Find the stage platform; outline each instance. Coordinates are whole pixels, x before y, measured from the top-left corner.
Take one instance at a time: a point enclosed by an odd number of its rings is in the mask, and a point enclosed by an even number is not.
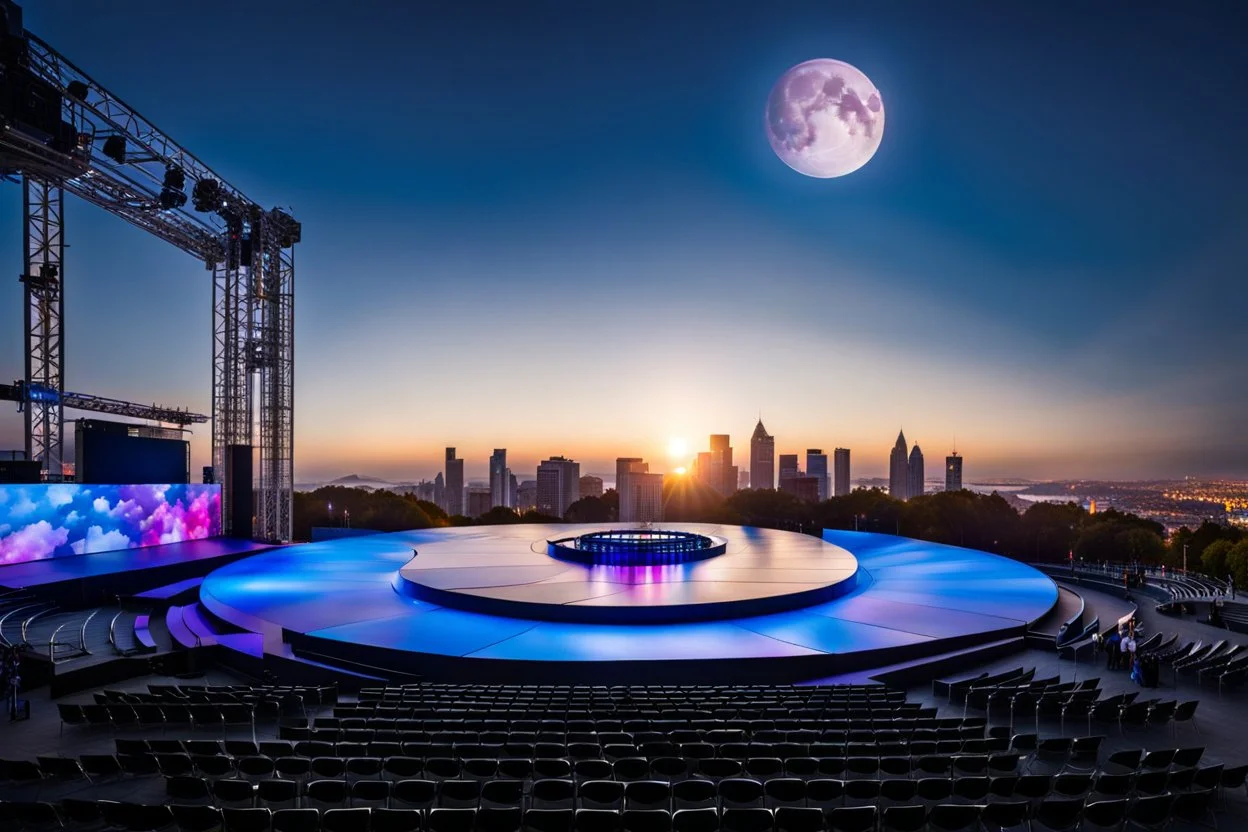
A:
[[[497,527],[485,535],[447,535],[419,546],[419,554],[401,569],[394,588],[406,595],[441,607],[521,619],[607,624],[680,623],[758,615],[806,607],[851,592],[857,580],[857,561],[848,551],[814,537],[761,528],[738,533],[730,527],[707,524],[680,524],[681,533],[701,542],[715,555],[682,562],[678,553],[655,552],[656,564],[620,565],[607,553],[600,564],[592,559],[569,561],[559,557],[567,536],[534,539],[532,526]],[[607,534],[627,534],[635,524],[602,524],[591,527]],[[662,537],[663,532],[638,532],[635,538]]]
[[[752,576],[715,568],[717,558],[668,568],[648,585],[644,566],[622,581],[619,573],[576,572],[531,558],[553,537],[579,533],[574,525],[519,525],[414,531],[293,546],[258,555],[214,571],[201,586],[200,602],[209,613],[232,625],[263,635],[265,652],[276,654],[288,648],[313,658],[463,680],[541,679],[560,682],[633,680],[684,682],[721,680],[796,681],[890,665],[1021,635],[1057,603],[1057,589],[1050,579],[1026,565],[986,553],[885,535],[826,531],[824,539],[756,528],[673,523],[662,526],[725,537],[729,544],[725,557],[755,549],[763,566],[784,574],[783,552],[799,550],[854,579],[839,596],[778,612],[753,610],[747,596],[711,620],[696,620],[698,598],[720,598],[735,583],[752,586]],[[507,552],[519,563],[537,567],[532,584],[574,575],[578,590],[550,595],[540,616],[503,615],[471,608],[482,596],[477,592],[451,606],[411,597],[403,591],[416,569],[447,568],[443,588],[523,587],[524,576],[504,568]],[[648,623],[634,603],[607,605],[612,617],[594,621],[561,621],[556,608],[594,597],[651,597],[656,592],[688,605],[689,621]],[[700,569],[715,589],[688,591]],[[492,553],[473,571],[474,553]]]
[[[90,600],[94,595],[112,600],[113,596],[134,594],[159,584],[201,576],[232,561],[272,549],[271,545],[247,540],[219,537],[153,546],[39,560],[0,566],[0,588],[38,592],[42,596],[66,596],[68,600]]]

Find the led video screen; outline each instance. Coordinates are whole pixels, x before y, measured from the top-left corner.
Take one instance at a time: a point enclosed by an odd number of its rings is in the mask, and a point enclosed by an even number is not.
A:
[[[101,485],[60,483],[46,484],[0,485],[0,565],[208,538],[220,535],[220,485],[200,484]]]

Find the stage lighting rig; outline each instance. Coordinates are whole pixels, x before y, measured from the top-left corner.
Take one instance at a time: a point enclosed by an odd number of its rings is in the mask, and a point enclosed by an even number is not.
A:
[[[196,182],[192,189],[191,199],[195,210],[206,213],[217,211],[222,207],[222,201],[220,185],[216,179],[205,178]]]
[[[187,202],[187,197],[184,192],[185,186],[185,174],[182,169],[174,165],[166,167],[161,191],[159,197],[160,204],[163,209],[179,209]]]
[[[163,180],[163,187],[175,190],[182,191],[185,189],[185,174],[182,169],[173,165],[171,165],[166,168]]]
[[[257,204],[140,113],[22,26],[21,8],[12,0],[0,2],[0,171],[21,176],[24,197],[25,255],[25,307],[26,382],[64,394],[63,317],[64,194],[85,200],[194,256],[208,267],[212,283],[212,449],[214,466],[224,472],[233,447],[254,447],[258,453],[254,472],[256,537],[272,542],[292,539],[293,459],[293,245],[300,241],[301,227],[285,212],[260,210]],[[26,441],[29,458],[39,460],[49,480],[61,476],[64,397],[27,403]],[[233,528],[228,476],[222,497],[224,529]],[[251,517],[241,517],[238,528],[251,529]]]
[[[111,135],[105,138],[102,151],[104,155],[120,164],[126,163],[126,141],[124,137],[119,135]]]
[[[275,226],[280,248],[290,248],[301,241],[301,224],[288,214],[275,208],[272,212],[272,219]]]

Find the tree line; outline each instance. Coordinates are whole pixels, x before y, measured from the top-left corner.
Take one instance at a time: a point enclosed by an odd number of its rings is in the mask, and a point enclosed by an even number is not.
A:
[[[815,504],[777,490],[744,490],[725,497],[691,477],[664,483],[664,516],[668,521],[707,522],[775,528],[819,535],[823,528],[886,533],[983,550],[1030,562],[1066,562],[1072,557],[1089,562],[1134,562],[1180,568],[1186,544],[1188,568],[1222,579],[1233,573],[1239,586],[1248,586],[1248,538],[1238,529],[1207,522],[1194,530],[1182,528],[1167,541],[1161,523],[1112,509],[1092,514],[1076,503],[1036,503],[1019,513],[1000,495],[962,491],[928,493],[903,502],[878,489],[862,489]],[[448,526],[567,522],[590,523],[614,522],[618,517],[618,496],[614,490],[574,502],[563,518],[497,507],[476,519],[448,515],[436,505],[412,496],[340,486],[326,486],[311,492],[296,492],[294,511],[295,539],[309,540],[312,526],[341,526],[344,508],[350,514],[350,526],[382,532]]]

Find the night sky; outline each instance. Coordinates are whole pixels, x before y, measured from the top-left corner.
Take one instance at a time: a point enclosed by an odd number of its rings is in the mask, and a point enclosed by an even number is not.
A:
[[[492,447],[508,447],[517,473],[558,452],[582,460],[582,471],[610,471],[615,455],[642,455],[666,469],[669,437],[685,437],[696,452],[712,432],[730,432],[742,458],[759,411],[782,452],[852,447],[855,476],[881,475],[899,426],[933,460],[957,442],[971,479],[990,477],[1248,475],[1244,323],[1248,246],[1247,4],[1237,3],[533,3],[255,2],[27,0],[26,25],[264,205],[289,206],[305,228],[297,253],[296,480],[354,472],[396,478],[434,475],[445,445],[456,445],[479,477]],[[209,410],[210,280],[199,263],[88,205],[69,206],[67,386],[70,390]],[[799,176],[773,156],[763,130],[763,107],[772,84],[791,65],[820,56],[848,61],[870,76],[884,98],[888,123],[876,158],[851,176],[821,181]],[[10,279],[1,280],[0,378],[21,376],[20,186],[0,188],[0,239]],[[7,407],[0,418],[0,448],[21,446],[20,419]],[[207,462],[208,430],[196,434],[194,465]]]

